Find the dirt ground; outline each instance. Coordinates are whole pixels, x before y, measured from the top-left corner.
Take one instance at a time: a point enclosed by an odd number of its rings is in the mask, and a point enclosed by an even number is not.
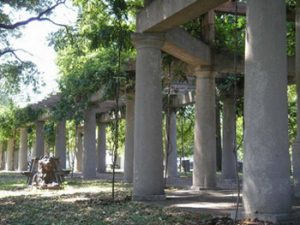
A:
[[[183,177],[167,182],[166,196],[166,200],[160,201],[146,202],[147,204],[164,207],[170,207],[179,208],[191,211],[195,211],[200,213],[209,214],[216,216],[230,216],[231,214],[235,215],[236,208],[237,204],[237,197],[238,193],[237,189],[237,185],[229,181],[222,181],[218,175],[217,182],[217,188],[214,190],[207,190],[195,191],[191,190],[192,181],[192,177]],[[299,225],[300,225],[300,198],[293,198],[293,213],[299,220]],[[100,179],[110,179],[111,175],[109,174],[98,174]],[[242,201],[242,192],[239,199],[239,205],[238,210],[243,212]],[[122,174],[118,174],[117,177],[118,180],[122,180]]]

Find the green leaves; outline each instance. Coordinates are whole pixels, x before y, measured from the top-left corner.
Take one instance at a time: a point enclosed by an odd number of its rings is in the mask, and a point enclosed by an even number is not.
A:
[[[43,112],[42,110],[37,110],[30,108],[32,107],[19,108],[12,104],[14,103],[10,103],[7,107],[4,107],[0,108],[0,140],[5,140],[15,135],[17,129],[23,126],[26,126],[30,123],[34,122]]]
[[[15,60],[13,61],[9,61],[0,65],[0,86],[1,92],[11,95],[12,94],[16,94],[20,92],[21,90],[21,85],[27,85],[25,86],[31,85],[33,86],[33,90],[36,91],[39,85],[39,82],[37,78],[39,74],[37,70],[35,65],[31,62],[27,61],[26,62],[22,62]]]
[[[133,11],[140,1],[133,0],[129,1],[121,0],[93,1],[81,0],[74,1],[81,8],[77,25],[66,32],[62,30],[53,35],[51,41],[58,53],[58,64],[60,69],[61,77],[59,82],[60,90],[62,94],[62,101],[54,109],[54,117],[61,118],[64,116],[68,118],[74,118],[78,124],[83,118],[83,112],[90,104],[90,97],[96,92],[101,91],[102,95],[102,100],[115,98],[117,91],[117,87],[121,87],[120,91],[125,91],[134,86],[132,80],[133,76],[128,73],[124,72],[124,66],[133,58],[134,54],[133,47],[131,43],[130,35],[134,29],[134,24],[131,16]]]

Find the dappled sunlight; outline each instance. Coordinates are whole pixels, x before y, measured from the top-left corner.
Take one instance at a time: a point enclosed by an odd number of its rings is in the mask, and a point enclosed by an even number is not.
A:
[[[60,199],[59,202],[74,203],[77,201],[86,201],[90,199],[91,198],[80,196],[76,196],[78,197],[73,197],[64,199]]]
[[[185,208],[202,209],[223,209],[221,210],[227,209],[231,209],[236,205],[233,203],[215,202],[194,202],[190,203],[184,203],[174,204],[169,207]]]
[[[10,197],[25,196],[29,196],[50,197],[58,197],[64,195],[73,195],[79,193],[86,193],[93,194],[101,192],[110,192],[112,187],[106,186],[103,187],[99,185],[97,186],[85,186],[81,187],[75,186],[70,186],[66,185],[65,187],[59,190],[38,189],[34,187],[28,187],[22,190],[14,191],[16,190],[0,190],[0,199]],[[15,185],[18,186],[23,186],[21,185]]]

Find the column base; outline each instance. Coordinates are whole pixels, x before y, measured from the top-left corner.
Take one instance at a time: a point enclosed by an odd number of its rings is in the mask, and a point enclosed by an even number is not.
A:
[[[223,189],[235,189],[239,186],[238,185],[237,179],[226,179],[222,178],[218,183],[218,187],[222,188]]]
[[[293,197],[300,198],[300,192],[298,191],[299,192],[294,191],[293,195],[295,196]]]
[[[246,213],[242,211],[243,212],[238,212],[237,220],[246,219],[257,219],[261,221],[270,222],[271,222],[275,225],[283,225],[287,224],[292,225],[297,225],[300,217],[300,215],[295,214],[293,213],[273,214],[259,214],[261,213],[253,214],[246,214]],[[232,211],[230,217],[233,219],[235,219],[235,211]]]
[[[212,190],[218,190],[220,189],[215,186],[209,187],[195,186],[191,186],[191,190],[197,191]]]
[[[133,179],[123,178],[123,182],[128,184],[132,184],[133,183]]]
[[[300,197],[300,173],[299,169],[300,155],[300,142],[298,141],[297,141],[293,144],[292,148],[293,152],[293,159],[292,163],[293,169],[293,193],[295,197]]]
[[[132,198],[133,201],[162,201],[166,200],[166,198],[165,194],[161,195],[133,195]]]
[[[83,175],[83,179],[86,180],[90,180],[97,179],[97,176],[95,175]]]

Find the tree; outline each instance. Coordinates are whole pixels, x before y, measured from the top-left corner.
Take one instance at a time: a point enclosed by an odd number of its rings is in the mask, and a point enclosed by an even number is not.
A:
[[[18,52],[25,50],[20,49],[14,49],[10,41],[21,36],[21,28],[34,21],[47,21],[60,26],[48,17],[54,9],[65,2],[65,0],[2,0],[0,4],[0,57],[1,61],[0,66],[0,87],[1,93],[10,94],[15,94],[20,92],[21,84],[26,85],[33,85],[35,91],[39,85],[37,78],[39,74],[35,64],[27,60],[23,60],[18,56]],[[12,11],[26,11],[30,13],[35,13],[36,15],[20,21],[14,21],[14,19]]]

